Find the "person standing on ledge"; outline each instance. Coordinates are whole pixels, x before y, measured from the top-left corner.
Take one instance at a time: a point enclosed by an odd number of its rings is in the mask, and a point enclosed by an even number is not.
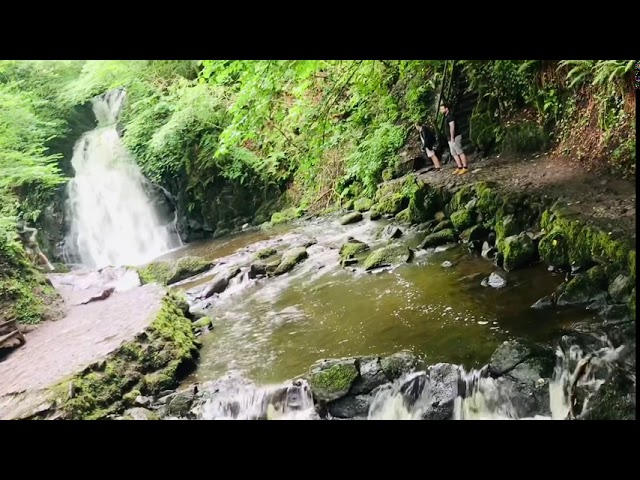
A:
[[[424,125],[415,124],[415,129],[419,132],[420,138],[422,145],[422,150],[426,152],[427,157],[431,159],[434,165],[436,173],[441,170],[441,166],[434,149],[437,140],[434,131]]]
[[[54,271],[55,269],[48,259],[41,250],[36,239],[37,233],[37,229],[28,227],[24,221],[18,221],[17,225],[19,234],[28,257],[33,261],[45,265],[49,270]]]
[[[453,175],[462,175],[468,173],[466,157],[462,148],[462,135],[457,126],[454,115],[451,111],[448,103],[443,103],[440,107],[440,112],[444,114],[448,129],[449,145],[451,154],[456,162],[457,168]]]

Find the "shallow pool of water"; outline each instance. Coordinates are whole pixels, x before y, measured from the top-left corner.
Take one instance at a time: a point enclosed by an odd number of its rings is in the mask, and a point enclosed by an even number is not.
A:
[[[375,247],[374,233],[381,226],[367,221],[355,226],[342,227],[328,222],[300,227],[296,230],[318,238],[318,244],[308,248],[309,258],[286,275],[249,282],[241,288],[231,288],[221,296],[211,312],[215,330],[201,337],[202,345],[200,367],[186,382],[214,380],[232,371],[259,384],[278,383],[305,373],[314,362],[322,358],[368,355],[387,355],[405,348],[424,357],[429,363],[450,362],[469,368],[483,366],[500,342],[516,336],[542,342],[555,340],[565,326],[594,318],[590,312],[556,309],[534,310],[529,307],[540,298],[551,293],[562,282],[562,278],[551,274],[541,265],[507,274],[507,286],[499,289],[481,286],[481,280],[497,269],[491,262],[469,253],[462,245],[443,251],[420,252],[410,263],[391,270],[371,273],[339,267],[337,248],[350,235],[371,243]],[[218,240],[197,246],[201,251],[230,253],[269,236],[260,232],[239,235],[225,241]],[[446,259],[454,264],[448,268],[441,266]],[[188,248],[182,254],[199,254]]]

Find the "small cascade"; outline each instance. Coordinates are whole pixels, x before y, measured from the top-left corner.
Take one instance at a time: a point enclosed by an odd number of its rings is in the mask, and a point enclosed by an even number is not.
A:
[[[210,386],[199,409],[199,418],[207,420],[309,420],[318,418],[314,407],[313,398],[308,383],[303,380],[297,380],[289,384],[273,386],[265,386],[259,387],[239,379],[227,379]]]

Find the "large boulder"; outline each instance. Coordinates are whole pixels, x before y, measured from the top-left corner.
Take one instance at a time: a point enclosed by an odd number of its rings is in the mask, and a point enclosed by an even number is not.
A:
[[[459,370],[456,365],[444,363],[439,363],[429,367],[428,371],[429,381],[428,385],[430,398],[429,399],[429,405],[423,414],[423,419],[434,420],[444,420],[451,419],[453,415],[454,403],[457,390],[456,386],[459,374]]]
[[[288,272],[294,268],[294,266],[308,257],[307,249],[303,247],[297,247],[285,251],[280,262],[278,266],[274,271],[274,275],[280,275]]]
[[[456,242],[458,238],[456,232],[452,229],[446,229],[433,233],[425,237],[425,238],[421,243],[418,248],[425,249],[439,246],[448,243],[452,243]]]
[[[155,282],[165,285],[169,285],[201,273],[211,268],[213,262],[192,256],[187,256],[177,260],[153,262],[143,267],[137,268],[140,279],[144,284]]]
[[[433,229],[432,233],[436,233],[441,231],[444,230],[452,229],[453,225],[450,220],[445,219],[437,224]]]
[[[345,225],[349,224],[356,223],[362,220],[363,218],[362,214],[359,212],[352,212],[341,217],[340,219],[340,223],[341,225]]]
[[[411,251],[406,246],[399,244],[393,244],[381,248],[372,252],[365,260],[363,265],[365,270],[369,270],[380,267],[389,266],[407,262],[411,259]]]
[[[128,410],[124,412],[123,419],[128,420],[159,420],[159,416],[155,413],[145,408],[140,407],[136,407]]]
[[[387,378],[391,381],[395,380],[407,373],[414,371],[420,364],[420,360],[413,353],[406,351],[401,351],[381,359],[380,364],[383,371]]]
[[[349,394],[354,395],[366,394],[369,393],[377,387],[388,382],[387,376],[386,376],[379,357],[364,357],[359,360],[359,375],[354,381]]]
[[[536,248],[531,238],[524,233],[511,236],[506,238],[503,245],[503,266],[506,271],[511,271],[526,266],[534,260],[536,256]]]
[[[318,401],[325,402],[330,402],[346,396],[359,374],[357,366],[357,359],[353,358],[346,359],[322,360],[312,365],[309,377],[309,384],[314,396]]]
[[[167,412],[171,415],[182,417],[187,415],[194,401],[195,397],[193,390],[191,389],[185,391],[179,392],[174,395],[169,402],[167,408]]]
[[[491,375],[495,377],[501,376],[508,373],[523,382],[535,381],[541,378],[550,378],[555,362],[555,356],[552,350],[544,346],[538,345],[520,340],[510,340],[504,342],[495,350],[490,359],[488,370]]]

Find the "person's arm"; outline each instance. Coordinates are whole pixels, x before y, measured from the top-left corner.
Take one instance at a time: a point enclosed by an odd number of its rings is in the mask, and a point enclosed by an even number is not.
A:
[[[455,140],[454,133],[455,135],[455,123],[456,122],[452,121],[450,123],[449,121],[451,142],[454,142]]]
[[[28,232],[29,236],[30,237],[28,237],[31,242],[36,242],[37,232],[37,228],[25,227],[25,232]]]

